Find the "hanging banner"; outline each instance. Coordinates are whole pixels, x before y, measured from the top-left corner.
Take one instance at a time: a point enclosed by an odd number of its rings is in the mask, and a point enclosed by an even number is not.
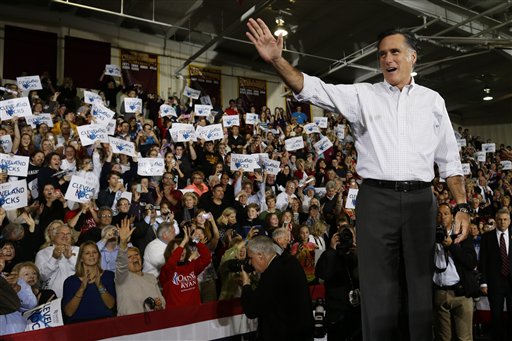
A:
[[[190,78],[189,86],[194,89],[199,90],[202,96],[210,96],[210,103],[206,103],[200,102],[203,104],[212,104],[221,105],[221,70],[209,67],[204,67],[196,65],[189,65],[188,69]],[[198,96],[196,99],[200,98]]]
[[[130,50],[121,49],[122,74],[126,84],[131,85],[140,84],[147,93],[154,94],[158,94],[158,56],[155,54]]]
[[[262,107],[266,105],[267,101],[267,82],[263,80],[256,79],[244,77],[238,77],[239,93],[239,97],[242,98],[244,110],[245,108],[247,112],[251,106],[255,107],[258,112]]]

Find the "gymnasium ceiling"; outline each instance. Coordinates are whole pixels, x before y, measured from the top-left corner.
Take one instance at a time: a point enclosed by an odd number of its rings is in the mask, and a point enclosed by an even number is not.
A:
[[[15,0],[0,0],[1,17],[9,17],[10,12],[36,13],[40,19],[46,21],[79,18],[132,30],[179,42],[188,42],[204,47],[201,51],[215,51],[215,65],[232,65],[269,73],[273,71],[257,55],[246,39],[244,14],[252,8],[254,12],[251,16],[263,18],[271,27],[275,27],[275,18],[280,15],[290,33],[286,39],[286,57],[299,69],[334,83],[375,82],[380,80],[376,55],[375,38],[379,32],[396,26],[413,29],[421,40],[416,81],[441,93],[445,100],[453,120],[461,124],[512,123],[512,2],[505,0],[276,0]],[[483,102],[484,88],[490,88],[494,100]]]

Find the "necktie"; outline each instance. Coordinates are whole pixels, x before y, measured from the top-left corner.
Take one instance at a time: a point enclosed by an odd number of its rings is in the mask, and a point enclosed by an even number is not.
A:
[[[500,240],[500,253],[502,262],[501,265],[501,274],[506,277],[509,276],[510,272],[510,265],[506,247],[505,238],[505,233],[501,233]]]

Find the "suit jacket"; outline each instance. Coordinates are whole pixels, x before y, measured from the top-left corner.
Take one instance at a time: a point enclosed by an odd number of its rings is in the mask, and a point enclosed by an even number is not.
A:
[[[476,278],[476,275],[474,271],[478,264],[477,259],[476,252],[473,245],[473,239],[467,238],[459,244],[452,243],[448,248],[450,252],[460,279],[459,286],[456,291],[456,294],[468,297],[480,297],[480,291],[479,284]]]
[[[281,256],[276,256],[262,274],[257,288],[253,290],[250,285],[245,285],[242,290],[242,304],[245,315],[249,318],[258,318],[258,335],[257,340],[313,340],[313,319],[311,299],[307,284],[306,277],[302,268],[296,258],[284,252]]]
[[[481,283],[487,284],[490,292],[500,288],[503,283],[503,279],[501,275],[501,265],[502,263],[498,239],[494,230],[484,234],[481,239],[480,256],[480,270],[482,274],[482,278]],[[509,242],[509,253],[508,251],[509,262],[512,266],[512,238]],[[509,239],[512,235],[512,228],[509,228],[508,232],[509,234]],[[512,280],[512,271],[510,277]]]

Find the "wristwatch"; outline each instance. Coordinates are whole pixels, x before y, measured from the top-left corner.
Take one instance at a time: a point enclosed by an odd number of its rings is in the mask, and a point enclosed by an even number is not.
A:
[[[453,211],[453,213],[454,215],[459,212],[467,213],[468,215],[471,211],[471,208],[469,204],[467,203],[459,203],[461,204],[457,204]]]

